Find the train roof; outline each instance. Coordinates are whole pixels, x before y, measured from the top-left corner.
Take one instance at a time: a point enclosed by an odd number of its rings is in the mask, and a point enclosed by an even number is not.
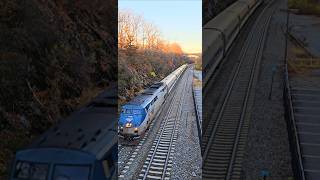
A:
[[[240,0],[242,1],[237,1],[233,3],[215,17],[209,21],[204,25],[204,29],[211,28],[216,28],[222,30],[220,31],[225,31],[230,25],[230,21],[238,17],[235,16],[243,11],[243,8],[247,8],[253,3],[254,5],[254,1],[248,0]]]
[[[126,104],[125,103],[124,107],[129,107],[133,105],[134,106],[138,106],[142,108],[143,108],[152,101],[159,91],[161,91],[162,88],[164,84],[163,82],[159,82],[155,83],[148,88],[146,89],[141,93],[135,97],[130,101]]]
[[[113,86],[113,88],[106,90],[99,95],[91,102],[84,107],[70,115],[70,116],[63,120],[58,124],[47,131],[35,141],[31,144],[29,148],[61,148],[81,150],[89,153],[95,155],[97,159],[102,158],[108,150],[117,143],[117,88]]]
[[[164,85],[164,83],[162,82],[158,82],[154,83],[154,84],[149,87],[151,88],[153,88],[157,89]]]

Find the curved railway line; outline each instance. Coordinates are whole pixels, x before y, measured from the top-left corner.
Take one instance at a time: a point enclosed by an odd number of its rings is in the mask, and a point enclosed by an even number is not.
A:
[[[241,51],[239,61],[234,73],[228,83],[228,88],[222,103],[211,116],[209,124],[204,131],[202,142],[203,168],[202,174],[204,179],[241,179],[241,164],[243,159],[250,118],[248,116],[252,102],[252,98],[251,91],[254,86],[259,70],[259,65],[261,58],[266,35],[269,23],[275,8],[272,0],[266,5],[257,19],[244,46]]]
[[[173,155],[175,147],[175,143],[177,139],[177,135],[178,119],[180,116],[183,102],[186,88],[186,86],[188,83],[186,80],[183,85],[182,94],[179,99],[176,103],[170,103],[169,110],[164,119],[157,133],[157,136],[153,142],[152,147],[148,153],[148,156],[139,175],[139,179],[170,179],[170,171],[172,168],[172,163]],[[187,80],[190,75],[188,71]],[[173,96],[173,98],[175,94],[179,91],[175,91]]]

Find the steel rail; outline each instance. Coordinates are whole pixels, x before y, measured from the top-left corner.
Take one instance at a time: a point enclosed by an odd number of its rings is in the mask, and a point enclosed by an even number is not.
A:
[[[248,50],[250,44],[251,44],[253,37],[254,39],[254,34],[251,30],[249,39],[246,40],[246,44],[245,45],[241,50],[241,54],[240,58],[239,63],[230,83],[229,88],[225,97],[222,105],[220,109],[218,117],[211,135],[207,144],[211,144],[215,133],[217,129],[217,127],[221,119],[225,108],[231,94],[231,92],[236,81],[235,81],[238,76],[241,66],[244,61],[246,53]],[[262,17],[262,15],[266,9],[266,6],[265,8],[260,15],[253,25],[253,29],[258,26],[259,22],[259,21]],[[203,159],[206,159],[208,152],[209,149],[207,145],[206,148],[203,154]],[[210,119],[212,119],[211,117]]]
[[[160,143],[161,141],[161,137],[162,137],[166,126],[169,121],[169,116],[171,113],[173,109],[172,106],[174,106],[174,103],[171,103],[168,109],[169,109],[169,111],[166,115],[165,117],[165,121],[158,139],[156,145],[154,149],[148,165],[147,168],[144,173],[143,180],[147,179],[148,173],[151,167],[152,161],[153,161]],[[173,138],[174,133],[176,129],[176,119],[174,119],[175,123],[174,122],[174,127],[173,127],[170,139],[169,148],[167,152],[166,159],[164,165],[164,167],[162,171],[161,179],[164,179],[166,171],[167,164],[168,162],[168,158],[171,150]],[[178,90],[174,91],[173,98],[175,94],[177,94],[178,91],[176,91]],[[180,103],[180,105],[182,101],[184,99],[181,97]],[[187,82],[185,82],[183,86],[184,87],[186,86]],[[183,77],[184,74],[183,74],[179,77]],[[183,88],[183,92],[185,89],[186,88]],[[179,112],[178,110],[177,114]],[[184,93],[183,94],[184,96]]]
[[[272,13],[269,14],[269,16],[265,16],[265,11],[267,11],[272,4],[272,0],[263,10],[259,17],[257,19],[252,29],[262,29],[258,32],[261,32],[258,37],[258,42],[259,46],[255,53],[253,60],[253,64],[251,70],[248,84],[246,87],[245,96],[242,107],[239,121],[234,122],[238,124],[236,127],[236,135],[234,138],[234,142],[232,146],[231,158],[227,167],[227,171],[226,178],[228,180],[232,178],[233,168],[234,165],[241,134],[242,127],[244,122],[244,118],[246,114],[247,107],[249,98],[250,98],[250,93],[256,72],[256,68],[258,60],[260,60],[262,56],[261,48],[263,47],[265,41],[265,37],[270,20],[272,16]],[[233,90],[241,68],[244,61],[245,55],[247,54],[248,48],[252,45],[254,45],[255,41],[253,41],[254,37],[254,33],[251,31],[250,37],[246,41],[245,47],[241,49],[240,61],[235,72],[233,76],[228,90],[218,115],[217,121],[216,121],[208,142],[206,145],[205,151],[202,158],[207,159],[208,157],[209,151],[211,148],[214,139],[217,133],[219,125],[221,125],[222,118],[225,113],[225,109]],[[266,18],[265,22],[261,26],[260,21],[261,18]],[[205,165],[205,161],[203,161],[203,166]]]
[[[174,122],[174,130],[173,128],[170,140],[170,143],[167,156],[166,159],[164,168],[163,173],[161,179],[164,179],[165,177],[168,162],[170,153],[172,149],[172,146],[174,134],[177,126],[177,122],[175,117]],[[188,82],[189,81],[186,81],[184,85],[183,92],[182,92],[183,94],[180,101],[179,105],[180,107],[178,112],[177,113],[176,117],[179,117],[179,113],[181,116],[182,112],[182,108],[183,102],[185,95],[186,88],[185,87],[187,86]],[[190,75],[189,76],[188,74],[187,79],[188,80],[188,79]]]
[[[237,130],[236,141],[235,141],[232,153],[232,155],[228,169],[227,178],[225,179],[230,180],[232,176],[232,172],[237,150],[238,145],[241,134],[242,127],[243,123],[246,113],[248,102],[249,99],[252,86],[255,75],[255,72],[258,59],[259,61],[262,57],[262,52],[260,51],[263,47],[265,42],[265,37],[268,27],[270,21],[273,13],[271,13],[265,25],[266,26],[260,38],[260,46],[259,46],[257,51],[256,51],[254,64],[251,72],[250,79],[248,86],[248,90],[247,90],[244,103],[243,108],[240,119],[239,125]]]

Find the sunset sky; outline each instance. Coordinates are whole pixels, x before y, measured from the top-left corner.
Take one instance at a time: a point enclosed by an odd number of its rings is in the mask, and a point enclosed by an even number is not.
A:
[[[201,52],[202,42],[202,37],[201,39],[202,31],[202,10],[202,5],[201,0],[159,0],[120,0],[118,5],[120,10],[130,10],[137,14],[142,15],[146,21],[150,22],[154,24],[158,27],[162,34],[163,38],[171,42],[177,42],[182,48],[184,52],[189,53],[197,53]]]

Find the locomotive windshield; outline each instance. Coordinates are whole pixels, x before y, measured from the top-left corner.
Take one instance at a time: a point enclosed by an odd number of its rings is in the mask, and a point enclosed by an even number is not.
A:
[[[14,178],[17,180],[33,179],[40,180],[46,180],[48,175],[49,168],[49,164],[41,163],[36,163],[24,161],[18,161],[16,164],[14,174]]]
[[[122,113],[127,114],[143,114],[143,110],[141,109],[122,109]]]
[[[35,180],[47,180],[48,178],[49,168],[49,164],[41,163],[36,163],[24,161],[18,161],[15,168],[14,177],[15,180],[24,180],[28,179]],[[90,171],[90,165],[86,166],[87,165],[54,165],[53,174],[52,180],[87,180],[89,179]]]

